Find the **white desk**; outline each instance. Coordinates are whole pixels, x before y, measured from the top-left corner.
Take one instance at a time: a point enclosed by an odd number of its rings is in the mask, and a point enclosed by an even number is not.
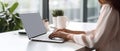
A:
[[[73,43],[75,42],[70,41],[63,43],[53,43],[41,42],[37,42],[31,41],[26,37],[28,36],[18,34],[18,31],[11,31],[13,32],[0,33],[0,51],[74,51],[82,47],[83,47],[83,46]],[[89,30],[94,28],[95,27],[95,23],[84,23],[70,22],[69,26],[67,28],[74,30]]]

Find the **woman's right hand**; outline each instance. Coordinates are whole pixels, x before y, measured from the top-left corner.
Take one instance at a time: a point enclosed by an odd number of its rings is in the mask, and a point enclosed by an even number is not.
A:
[[[53,33],[49,35],[50,40],[51,39],[55,37],[63,38],[66,42],[67,41],[70,39],[67,37],[69,34],[62,31],[56,31],[54,32]]]

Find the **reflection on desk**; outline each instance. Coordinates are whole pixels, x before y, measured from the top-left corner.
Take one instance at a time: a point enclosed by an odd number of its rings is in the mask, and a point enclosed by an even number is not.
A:
[[[83,47],[83,46],[76,44],[72,41],[70,41],[63,43],[55,43],[41,42],[30,41],[26,35],[21,35],[17,33],[22,30],[17,30],[19,31],[14,31],[2,33],[0,33],[0,51],[74,51],[78,49]],[[69,26],[67,27],[68,29],[77,30],[89,30],[94,28],[96,24],[94,23],[84,23],[70,22]]]
[[[74,51],[78,49],[84,47],[82,46],[81,46],[72,42],[72,41],[67,42],[63,43],[53,43],[43,42],[45,43],[41,42],[30,41],[27,47],[27,51],[60,51],[58,50],[63,51]]]

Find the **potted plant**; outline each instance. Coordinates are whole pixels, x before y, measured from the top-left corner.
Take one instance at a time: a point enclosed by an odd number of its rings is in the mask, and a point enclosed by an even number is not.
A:
[[[60,9],[57,9],[53,10],[53,14],[52,12],[53,18],[53,24],[54,24],[56,28],[65,28],[66,26],[66,22],[67,20],[65,16],[64,17],[64,13],[63,10]]]
[[[59,10],[56,9],[52,11],[52,14],[53,18],[52,16],[53,23],[53,27],[56,27],[57,25],[57,15],[58,17],[57,12]]]
[[[20,3],[16,2],[12,5],[10,7],[8,3],[1,2],[0,0],[0,4],[1,6],[0,9],[1,7],[2,11],[0,11],[0,32],[13,31],[14,30],[23,29],[22,23],[19,17],[19,14],[14,12],[18,6],[19,4]]]

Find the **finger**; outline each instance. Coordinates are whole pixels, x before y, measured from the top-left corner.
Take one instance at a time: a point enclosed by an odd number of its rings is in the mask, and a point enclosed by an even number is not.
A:
[[[50,34],[49,37],[51,39],[55,37],[57,37],[56,31],[55,33]]]
[[[54,32],[50,34],[49,37],[51,40],[53,38]]]
[[[55,35],[51,34],[49,36],[50,39],[54,38],[54,36]]]

